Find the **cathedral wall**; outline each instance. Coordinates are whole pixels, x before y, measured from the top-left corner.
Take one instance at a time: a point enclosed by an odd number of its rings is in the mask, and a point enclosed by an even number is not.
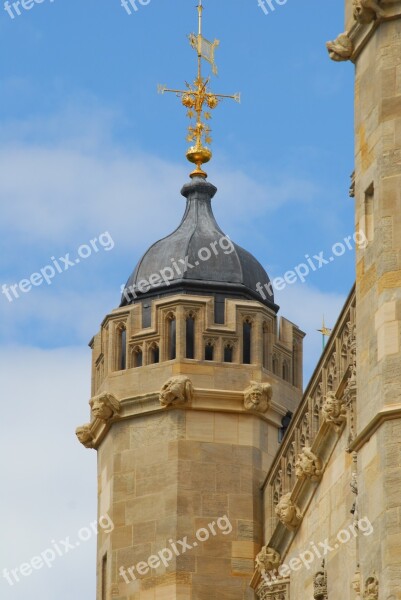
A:
[[[357,320],[358,334],[357,349],[359,364],[359,388],[365,399],[359,408],[358,415],[361,428],[367,425],[378,409],[399,402],[401,398],[401,231],[401,67],[399,63],[401,52],[401,19],[381,24],[358,58],[356,68],[355,130],[356,138],[356,227],[365,231],[368,242],[366,249],[357,249],[357,291],[358,313]]]
[[[357,412],[358,436],[354,446],[358,453],[362,471],[360,486],[360,500],[362,508],[370,514],[375,533],[360,544],[361,568],[364,572],[375,569],[378,573],[380,598],[399,599],[401,586],[401,532],[399,492],[401,485],[401,222],[401,3],[383,4],[385,9],[395,19],[380,23],[357,58],[356,65],[355,131],[356,137],[356,183],[355,190],[356,212],[356,225],[365,231],[368,242],[366,249],[357,249],[357,366],[358,395]]]
[[[346,452],[346,436],[342,435],[327,465],[321,482],[316,484],[316,489],[288,552],[282,559],[282,564],[289,566],[290,580],[290,597],[295,599],[312,598],[314,593],[313,578],[322,568],[322,561],[326,560],[324,568],[327,573],[327,582],[328,598],[348,600],[353,600],[352,580],[357,569],[355,530],[353,526],[354,518],[351,511],[355,498],[350,487],[352,475],[352,456]],[[364,533],[360,532],[358,537],[362,537]]]

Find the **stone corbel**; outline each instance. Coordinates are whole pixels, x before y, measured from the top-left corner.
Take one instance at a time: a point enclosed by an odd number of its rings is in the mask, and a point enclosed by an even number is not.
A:
[[[327,42],[326,45],[329,55],[332,60],[337,62],[346,61],[350,60],[352,56],[354,49],[354,45],[350,37],[348,32],[342,33],[334,40]]]
[[[353,16],[355,20],[359,23],[364,25],[369,24],[378,19],[384,16],[384,12],[377,1],[378,0],[354,0],[353,4],[354,8]]]
[[[273,548],[266,546],[264,546],[261,550],[256,557],[255,561],[255,565],[256,569],[262,577],[267,573],[276,569],[277,569],[281,561],[281,557],[279,553]]]
[[[159,396],[160,404],[165,407],[175,406],[179,405],[180,406],[190,403],[192,401],[194,392],[193,386],[191,380],[185,376],[176,376],[169,379],[163,386]]]
[[[89,402],[92,412],[94,418],[107,423],[112,420],[115,416],[119,414],[120,410],[120,404],[113,394],[105,392],[101,394],[92,398]]]
[[[282,524],[290,531],[296,531],[298,528],[302,520],[302,514],[298,506],[292,501],[290,492],[282,496],[279,502],[275,508],[275,512],[279,519]]]
[[[262,413],[266,413],[270,406],[273,393],[272,385],[268,384],[264,384],[253,381],[251,381],[249,387],[244,392],[244,408],[249,411],[254,411]]]
[[[385,3],[378,0],[354,0],[353,11],[354,20],[348,31],[343,32],[334,40],[326,43],[330,58],[337,62],[351,60],[355,62],[363,49],[369,41],[376,30],[383,21],[401,18],[401,6],[399,0],[395,0]]]
[[[315,455],[309,447],[304,447],[302,451],[298,456],[297,460],[295,464],[295,472],[298,479],[308,479],[312,481],[318,481],[321,479],[323,472],[323,464],[321,459]]]
[[[95,447],[94,443],[95,437],[91,429],[91,424],[84,424],[86,425],[79,426],[76,430],[76,435],[80,443],[82,443],[85,447],[90,449],[94,449]]]
[[[343,427],[346,422],[347,418],[347,409],[344,402],[344,398],[337,398],[335,393],[331,391],[328,391],[322,409],[322,414],[324,418],[325,422],[333,426],[336,432],[339,433],[342,431]]]

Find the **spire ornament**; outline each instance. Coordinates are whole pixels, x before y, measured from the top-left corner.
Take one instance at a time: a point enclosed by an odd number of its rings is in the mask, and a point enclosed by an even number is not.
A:
[[[325,322],[324,316],[323,314],[322,328],[318,330],[317,331],[322,334],[322,350],[324,351],[326,343],[326,338],[330,337],[332,330],[326,327]]]
[[[163,94],[167,92],[175,93],[181,100],[182,104],[187,108],[187,116],[192,122],[188,129],[187,141],[194,144],[187,151],[186,156],[189,161],[196,165],[196,169],[190,174],[191,178],[198,177],[207,178],[207,173],[202,169],[202,165],[210,161],[212,157],[212,152],[208,146],[212,141],[210,128],[207,123],[212,117],[211,113],[223,99],[233,99],[240,103],[240,94],[231,95],[215,94],[209,89],[210,77],[205,78],[202,74],[202,59],[207,61],[211,65],[213,74],[217,76],[217,68],[215,62],[215,51],[219,44],[218,40],[211,42],[204,38],[202,34],[203,10],[202,0],[199,0],[198,9],[198,34],[189,34],[190,46],[196,50],[198,58],[198,69],[197,76],[193,84],[186,83],[186,90],[170,89],[163,85],[158,86],[159,93]]]

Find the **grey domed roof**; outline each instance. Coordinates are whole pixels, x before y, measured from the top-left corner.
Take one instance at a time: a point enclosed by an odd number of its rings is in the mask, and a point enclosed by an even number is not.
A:
[[[133,303],[147,297],[158,297],[174,293],[191,293],[250,299],[257,299],[277,311],[278,307],[274,302],[274,295],[265,289],[265,300],[258,292],[256,287],[259,282],[263,286],[270,283],[269,277],[259,262],[247,251],[230,241],[217,224],[211,206],[211,200],[218,189],[202,178],[197,177],[184,186],[181,192],[187,199],[186,209],[179,227],[171,234],[152,245],[139,262],[126,284],[122,297],[121,306]]]

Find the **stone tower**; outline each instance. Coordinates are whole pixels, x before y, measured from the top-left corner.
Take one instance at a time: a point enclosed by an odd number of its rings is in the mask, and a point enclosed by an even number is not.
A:
[[[98,574],[97,600],[119,600],[254,598],[249,585],[255,557],[262,542],[262,507],[260,486],[277,450],[284,416],[298,406],[302,388],[302,331],[283,318],[279,321],[272,293],[264,298],[255,291],[259,282],[269,288],[269,278],[258,261],[224,235],[214,218],[210,202],[217,189],[203,177],[195,177],[181,190],[187,201],[184,217],[175,232],[152,246],[138,263],[125,288],[120,307],[107,315],[93,341],[91,422],[76,431],[81,443],[98,451],[99,518],[107,513],[115,525],[112,533],[99,533],[97,570]]]
[[[357,377],[358,387],[357,420],[357,437],[351,449],[357,451],[360,475],[359,492],[360,511],[369,516],[374,528],[372,539],[361,540],[359,551],[361,572],[366,575],[376,570],[380,581],[380,599],[400,598],[401,580],[401,517],[400,513],[401,467],[401,183],[401,2],[397,0],[377,2],[365,0],[346,0],[346,29],[341,46],[348,46],[348,53],[342,56],[334,53],[333,58],[351,58],[355,65],[355,181],[356,228],[364,231],[368,241],[366,248],[357,248],[356,300]]]

